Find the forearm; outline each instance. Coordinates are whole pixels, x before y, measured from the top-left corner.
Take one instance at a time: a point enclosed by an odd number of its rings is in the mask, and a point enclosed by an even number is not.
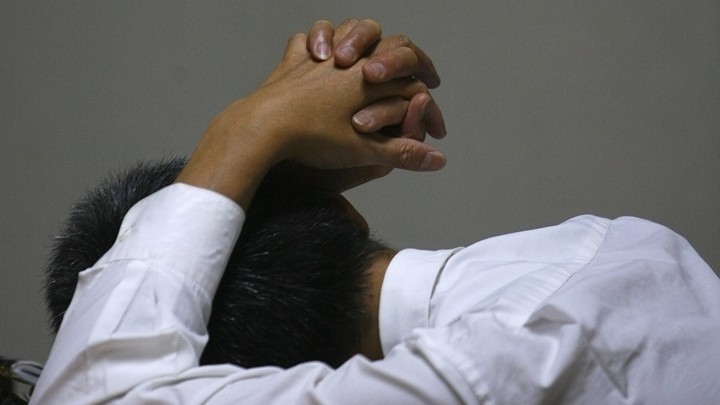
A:
[[[162,190],[136,205],[126,216],[115,245],[96,265],[81,274],[72,302],[66,313],[49,358],[33,397],[35,403],[104,403],[113,398],[121,397],[138,385],[154,379],[175,375],[198,365],[198,359],[207,339],[206,326],[214,293],[240,230],[244,215],[236,204],[214,193],[183,185],[176,185]]]
[[[248,209],[255,191],[270,168],[281,160],[283,147],[280,136],[277,136],[273,117],[265,112],[252,100],[240,100],[232,104],[212,121],[193,153],[187,165],[175,181],[211,190],[230,198],[244,209]]]

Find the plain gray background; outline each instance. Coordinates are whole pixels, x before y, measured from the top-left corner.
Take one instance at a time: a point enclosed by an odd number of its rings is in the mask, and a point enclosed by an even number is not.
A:
[[[633,215],[663,223],[685,236],[716,271],[720,264],[720,1],[388,1],[364,2],[317,1],[153,2],[35,2],[5,1],[0,3],[0,107],[2,195],[0,202],[0,262],[3,268],[0,295],[0,355],[45,361],[50,341],[41,289],[44,267],[50,242],[74,200],[106,174],[137,160],[190,152],[210,119],[229,102],[250,92],[279,60],[288,36],[322,18],[338,23],[347,17],[371,17],[382,23],[386,33],[406,33],[433,57],[444,83],[433,93],[443,109],[450,135],[438,144],[450,157],[446,169],[434,174],[397,173],[347,194],[381,237],[397,247],[442,248],[468,244],[491,235],[554,224],[584,212],[610,217]]]

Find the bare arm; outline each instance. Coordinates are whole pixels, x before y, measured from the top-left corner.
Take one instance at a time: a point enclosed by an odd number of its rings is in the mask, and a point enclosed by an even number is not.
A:
[[[394,79],[383,83],[366,83],[362,71],[364,64],[358,63],[348,68],[337,67],[331,60],[319,63],[313,60],[306,51],[307,36],[298,34],[291,38],[281,63],[264,83],[250,95],[231,104],[212,121],[177,181],[213,190],[230,198],[247,210],[257,187],[270,168],[281,161],[290,160],[315,169],[347,169],[373,165],[412,170],[438,170],[444,166],[445,157],[439,150],[412,137],[389,137],[378,134],[362,134],[353,127],[352,118],[357,111],[376,102],[394,97],[410,100],[417,94],[427,93],[427,86],[420,81],[409,78]]]

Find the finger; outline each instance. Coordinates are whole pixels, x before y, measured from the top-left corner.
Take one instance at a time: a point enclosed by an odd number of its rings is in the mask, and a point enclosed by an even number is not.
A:
[[[398,96],[408,100],[412,99],[416,94],[428,92],[427,86],[422,82],[411,78],[402,78],[379,84],[366,84],[365,87],[366,96],[369,101],[373,101]]]
[[[421,67],[418,59],[414,51],[406,47],[400,47],[374,57],[362,66],[364,79],[372,83],[381,83],[391,79],[412,76],[418,72]]]
[[[424,116],[426,132],[434,138],[439,139],[443,138],[447,135],[447,131],[443,116],[441,111],[434,99],[431,97],[426,107]]]
[[[401,97],[386,98],[366,107],[354,115],[352,119],[352,124],[355,130],[361,133],[371,133],[376,132],[385,127],[400,124],[405,117],[409,102]]]
[[[430,95],[426,93],[419,93],[412,98],[408,103],[406,113],[400,126],[400,132],[398,136],[415,139],[421,142],[425,140],[426,129],[425,118],[427,107],[431,99]]]
[[[315,59],[323,61],[329,59],[332,53],[334,30],[332,23],[326,20],[318,20],[313,25],[307,35],[307,50],[312,54]]]
[[[353,118],[353,128],[362,133],[379,132],[385,135],[415,139],[421,142],[425,140],[426,133],[437,139],[443,138],[447,134],[442,114],[435,101],[428,93],[418,93],[408,101],[400,98],[390,98],[369,106],[358,112]]]
[[[445,137],[447,133],[443,116],[436,102],[429,93],[420,93],[412,97],[409,103],[406,115],[403,120],[401,131],[399,136],[409,137],[423,141],[426,133],[437,139]]]
[[[287,43],[285,51],[283,55],[283,60],[287,60],[294,57],[301,56],[306,56],[307,50],[306,51],[307,36],[302,33],[297,33],[290,36]]]
[[[368,53],[375,44],[380,40],[382,32],[379,24],[372,20],[363,20],[358,22],[348,30],[346,34],[342,36],[336,36],[336,44],[334,52],[335,63],[341,67],[349,67],[356,63],[364,54]]]
[[[437,88],[440,84],[440,78],[432,61],[428,55],[418,47],[407,37],[403,35],[396,35],[385,38],[378,43],[373,52],[367,64],[371,63],[375,60],[391,50],[401,48],[407,48],[411,50],[417,59],[416,65],[417,69],[411,75],[422,81],[430,88]],[[384,80],[372,75],[372,71],[363,69],[364,74],[366,74],[365,79],[371,82],[376,82]],[[386,72],[385,81],[399,76],[392,72],[392,66],[387,74]],[[380,59],[381,63],[388,63],[387,59]]]
[[[335,34],[333,38],[334,44],[338,44],[350,31],[354,27],[359,24],[359,20],[350,18],[352,19],[347,19],[340,24],[335,30]]]
[[[411,138],[391,138],[377,134],[365,136],[373,142],[375,157],[380,163],[384,165],[407,170],[418,171],[434,171],[439,170],[445,166],[446,162],[446,157],[442,152],[430,145]]]

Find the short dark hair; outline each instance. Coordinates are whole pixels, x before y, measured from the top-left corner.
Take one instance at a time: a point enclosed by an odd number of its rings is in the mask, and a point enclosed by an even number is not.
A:
[[[265,179],[257,192],[214,299],[208,327],[209,340],[200,360],[201,364],[233,363],[245,367],[268,365],[287,367],[306,361],[319,360],[336,368],[357,351],[360,335],[370,318],[363,304],[367,293],[368,273],[371,263],[386,247],[372,238],[365,227],[353,221],[330,193],[271,176]],[[185,158],[173,158],[158,162],[138,164],[105,180],[74,205],[62,231],[55,241],[48,266],[45,290],[52,326],[56,332],[69,305],[77,283],[78,273],[96,263],[113,244],[125,214],[139,200],[172,183],[185,164]]]

